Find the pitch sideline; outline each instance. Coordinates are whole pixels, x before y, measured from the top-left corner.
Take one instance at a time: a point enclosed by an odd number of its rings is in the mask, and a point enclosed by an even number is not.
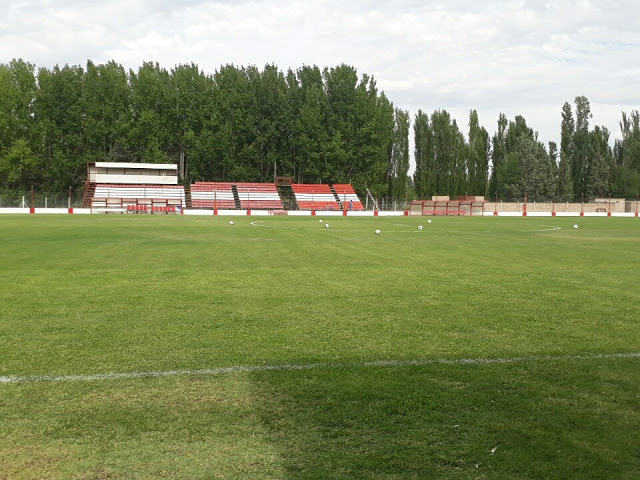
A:
[[[629,353],[601,353],[549,356],[532,356],[489,358],[433,359],[411,360],[386,360],[355,362],[336,362],[300,364],[287,364],[219,367],[206,369],[130,372],[76,375],[0,376],[0,384],[12,384],[46,382],[62,382],[107,380],[186,376],[206,376],[236,373],[243,373],[277,371],[293,371],[323,369],[348,368],[393,367],[439,365],[481,365],[535,362],[570,361],[608,359],[635,359],[640,358],[640,352]]]

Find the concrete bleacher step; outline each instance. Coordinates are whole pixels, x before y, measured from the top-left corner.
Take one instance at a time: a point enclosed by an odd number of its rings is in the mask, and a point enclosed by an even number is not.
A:
[[[83,204],[82,202],[83,207],[90,207],[91,205],[92,199],[95,195],[96,183],[94,182],[89,182],[87,181],[85,185],[85,190],[83,196]]]
[[[331,185],[330,183],[329,187],[339,205],[339,207],[342,211],[343,208],[343,205],[341,200],[332,183]]]
[[[185,199],[185,203],[187,208],[192,208],[192,202],[190,184],[186,183],[184,187]]]
[[[298,208],[297,204],[291,185],[278,185],[277,188],[280,197],[285,210],[297,210]]]
[[[237,188],[235,184],[234,184],[231,186],[233,194],[236,207],[236,209],[242,209],[242,208],[238,192]]]

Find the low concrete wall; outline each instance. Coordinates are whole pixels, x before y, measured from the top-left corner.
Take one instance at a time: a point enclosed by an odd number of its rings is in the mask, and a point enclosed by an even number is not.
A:
[[[69,212],[67,208],[36,208],[34,213],[51,214],[68,214]]]
[[[0,208],[0,213],[13,214],[24,214],[24,213],[28,214],[31,210],[28,208]]]
[[[526,210],[528,213],[535,212],[579,212],[583,211],[596,213],[619,212],[629,211],[627,204],[632,202],[628,202],[618,199],[612,199],[611,203],[567,203],[535,202],[526,204]],[[524,212],[524,204],[516,202],[487,202],[485,205],[485,212],[491,212],[495,211],[502,212]]]
[[[616,217],[636,217],[635,208],[635,202],[628,202],[624,210],[612,210],[610,216],[608,211],[597,211],[594,204],[584,204],[584,213],[580,209],[582,204],[555,204],[555,210],[556,216],[570,216],[577,217],[582,216],[605,217],[609,216]],[[403,211],[380,211],[376,214],[372,211],[348,211],[346,216],[342,211],[316,211],[316,217],[372,217],[376,216],[383,217],[397,217],[406,215]],[[498,216],[523,217],[523,204],[513,203],[497,203]],[[527,204],[527,217],[534,217],[542,216],[547,217],[552,216],[552,209],[544,210],[545,205],[551,207],[551,204],[541,203],[537,204]],[[214,211],[210,209],[184,209],[184,215],[195,216],[214,216]],[[70,214],[66,208],[36,208],[34,214]],[[30,208],[0,208],[0,214],[30,214]],[[247,210],[218,210],[217,216],[247,216]],[[484,216],[494,216],[495,203],[485,204]],[[312,211],[289,211],[288,216],[312,216]],[[73,214],[92,214],[91,208],[73,208]],[[252,210],[250,216],[270,216],[269,210]],[[480,216],[479,212],[473,216]]]

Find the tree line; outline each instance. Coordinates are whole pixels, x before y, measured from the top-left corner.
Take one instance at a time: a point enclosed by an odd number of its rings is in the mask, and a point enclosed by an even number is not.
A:
[[[493,137],[481,126],[475,109],[470,112],[467,132],[462,131],[448,112],[439,109],[429,115],[419,110],[412,120],[409,112],[395,107],[369,74],[359,75],[355,67],[343,64],[333,67],[304,66],[284,72],[273,65],[241,67],[225,65],[208,75],[193,63],[167,69],[149,61],[130,71],[113,61],[103,64],[41,68],[19,59],[0,65],[0,192],[36,190],[55,192],[81,189],[86,176],[86,162],[99,161],[179,163],[184,181],[271,181],[276,172],[306,183],[351,183],[361,195],[368,187],[373,194],[401,202],[408,198],[428,198],[432,195],[483,195],[508,200],[570,200],[611,195],[634,198],[640,188],[640,132],[638,111],[621,114],[622,137],[611,149],[608,129],[600,127],[589,128],[590,106],[586,97],[576,97],[574,110],[568,102],[562,107],[561,148],[551,141],[546,146],[521,115],[510,121],[501,114]],[[409,137],[413,123],[415,173],[409,177]]]
[[[416,170],[413,179],[417,197],[426,198],[431,195],[483,195],[508,201],[528,199],[534,201],[569,201],[608,197],[635,198],[640,191],[640,115],[638,111],[623,112],[620,124],[622,139],[616,141],[611,149],[609,129],[602,126],[589,127],[589,121],[592,117],[589,100],[582,95],[575,98],[575,110],[567,101],[562,108],[561,137],[560,148],[552,141],[545,145],[521,115],[509,121],[503,113],[499,115],[495,134],[490,138],[485,128],[479,125],[477,111],[471,110],[469,117],[469,128],[466,138],[449,113],[443,110],[436,110],[430,116],[420,111],[415,115],[414,125]]]

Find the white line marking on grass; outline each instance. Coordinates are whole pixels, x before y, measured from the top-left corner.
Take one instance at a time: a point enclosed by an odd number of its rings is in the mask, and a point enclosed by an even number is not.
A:
[[[502,238],[502,239],[506,238],[505,235],[494,234],[488,233],[482,233],[485,232],[490,232],[488,231],[452,231],[452,233],[459,233],[484,237]]]
[[[503,234],[496,234],[494,230],[487,230],[471,231],[466,230],[462,231],[455,231],[455,233],[460,233],[479,236],[486,237],[505,238],[509,233],[508,231]],[[557,231],[562,229],[558,226],[540,225],[542,227],[550,227],[545,229],[525,230],[520,230],[514,233],[527,232],[538,232]]]
[[[598,353],[569,355],[529,356],[494,358],[472,358],[448,359],[444,358],[413,360],[383,360],[359,362],[349,362],[265,365],[220,367],[204,369],[112,373],[77,375],[45,375],[23,376],[0,376],[0,384],[10,384],[44,382],[64,382],[148,378],[182,376],[204,376],[237,373],[265,372],[274,371],[293,371],[323,369],[385,367],[421,366],[436,365],[476,365],[507,364],[533,362],[569,361],[607,359],[633,359],[640,358],[640,353]]]
[[[544,229],[530,230],[524,230],[527,232],[531,231],[532,232],[536,232],[555,231],[559,230],[562,228],[559,226],[555,226],[543,225],[539,225],[542,227],[549,227]]]
[[[269,228],[273,228],[290,229],[295,229],[295,230],[299,229],[298,227],[282,226],[282,225],[275,227],[271,225],[267,225],[263,223],[257,222],[250,222],[251,227],[252,226]]]

